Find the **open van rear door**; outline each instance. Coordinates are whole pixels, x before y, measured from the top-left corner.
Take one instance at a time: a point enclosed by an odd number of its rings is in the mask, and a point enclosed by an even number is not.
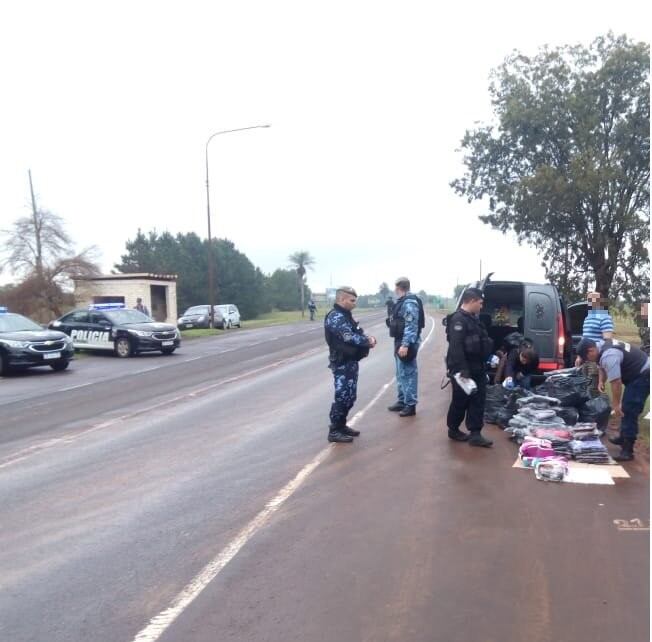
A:
[[[584,301],[573,304],[567,307],[570,330],[572,337],[573,352],[582,338],[584,321],[588,313],[588,302]]]
[[[524,289],[524,336],[532,341],[539,356],[541,370],[551,370],[564,367],[564,360],[563,355],[565,340],[564,326],[558,299],[555,288],[548,284],[525,284]]]

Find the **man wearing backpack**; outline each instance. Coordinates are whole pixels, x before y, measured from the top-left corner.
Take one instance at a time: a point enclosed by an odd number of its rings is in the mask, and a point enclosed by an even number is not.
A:
[[[406,277],[401,277],[395,281],[395,292],[397,300],[388,321],[390,336],[394,338],[394,347],[398,396],[398,401],[388,408],[391,412],[399,412],[400,417],[415,416],[418,397],[418,378],[417,355],[420,343],[421,332],[425,324],[425,315],[422,302],[418,297],[410,292],[410,280]]]

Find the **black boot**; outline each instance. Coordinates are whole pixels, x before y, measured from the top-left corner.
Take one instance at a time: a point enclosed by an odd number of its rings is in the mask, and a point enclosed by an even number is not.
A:
[[[331,426],[328,434],[328,441],[335,443],[349,443],[353,442],[353,437],[344,433],[340,427]]]
[[[388,407],[388,410],[392,412],[398,412],[402,411],[405,407],[404,403],[398,401],[392,405]]]
[[[353,429],[346,425],[344,425],[339,428],[339,430],[344,434],[352,437],[356,437],[360,435],[360,431]]]
[[[416,414],[416,406],[412,405],[413,406],[405,406],[399,413],[399,417],[404,417],[415,416]]]
[[[482,435],[480,431],[472,432],[468,441],[470,446],[483,447],[490,447],[494,444],[492,441],[487,439]]]
[[[612,444],[621,446],[624,444],[624,440],[622,435],[620,432],[617,436],[613,437],[609,437],[608,440]]]
[[[469,440],[470,436],[469,434],[459,429],[452,429],[448,428],[448,435],[449,439],[456,441],[463,442]]]
[[[634,459],[634,449],[635,439],[623,438],[623,441],[620,454],[614,456],[614,460],[619,462],[630,461]]]

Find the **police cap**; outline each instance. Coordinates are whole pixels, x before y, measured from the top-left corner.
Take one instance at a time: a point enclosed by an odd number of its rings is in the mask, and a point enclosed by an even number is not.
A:
[[[355,289],[349,286],[341,286],[337,288],[336,294],[344,293],[347,294],[354,296],[357,298],[357,293]]]
[[[588,338],[583,338],[577,346],[576,351],[579,357],[583,360],[587,360],[588,351],[592,348],[596,348],[597,346],[596,342]]]

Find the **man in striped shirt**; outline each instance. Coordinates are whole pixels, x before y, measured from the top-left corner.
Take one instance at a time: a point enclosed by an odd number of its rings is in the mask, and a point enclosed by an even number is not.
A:
[[[584,321],[582,334],[582,338],[597,342],[613,339],[614,328],[613,319],[605,308],[606,300],[602,298],[600,292],[590,292],[588,296],[588,313]],[[575,364],[576,368],[582,366],[582,374],[591,380],[591,393],[593,397],[600,395],[604,385],[604,374],[595,362],[585,361],[578,354]]]
[[[582,337],[596,342],[599,341],[608,340],[613,338],[614,325],[613,320],[609,313],[605,308],[606,300],[602,298],[600,292],[593,292],[588,295],[588,302],[589,308],[588,313],[584,321]]]

